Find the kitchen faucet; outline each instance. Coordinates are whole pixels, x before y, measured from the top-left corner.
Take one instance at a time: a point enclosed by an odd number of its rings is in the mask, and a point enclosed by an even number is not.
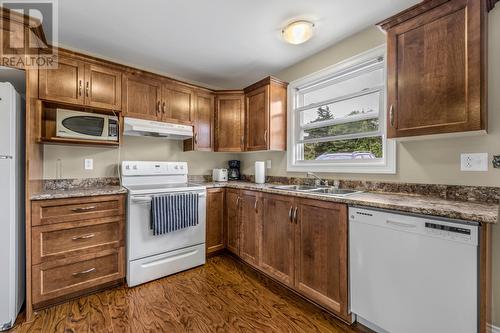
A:
[[[323,180],[318,176],[315,174],[311,172],[307,172],[307,176],[310,177],[310,176],[316,178],[315,183],[316,186],[321,186],[322,182],[324,186],[329,186],[328,181],[329,180]]]

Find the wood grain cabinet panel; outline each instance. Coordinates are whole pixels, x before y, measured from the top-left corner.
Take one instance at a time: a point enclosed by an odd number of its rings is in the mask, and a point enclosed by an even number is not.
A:
[[[207,200],[206,241],[206,251],[207,255],[223,250],[225,247],[224,216],[225,200],[225,189],[221,188],[217,189],[207,189]]]
[[[33,266],[32,273],[32,296],[35,307],[39,304],[71,294],[84,291],[98,285],[118,280],[124,276],[124,248],[109,250],[83,256],[76,259],[67,259],[45,263]]]
[[[62,56],[58,56],[58,69],[39,69],[39,98],[55,102],[65,103],[79,105],[84,105],[85,64],[83,62]]]
[[[227,249],[238,256],[240,252],[240,205],[241,203],[240,190],[228,189],[226,191],[226,219],[227,241]]]
[[[184,141],[184,151],[188,151],[192,150],[199,151],[214,151],[214,113],[215,101],[214,94],[202,92],[197,92],[195,96],[194,123],[194,138],[190,139]]]
[[[286,125],[287,103],[287,88],[288,84],[273,77],[268,77],[245,89],[246,108],[245,127],[245,151],[260,151],[267,150],[282,151],[286,150]]]
[[[215,150],[221,152],[240,152],[244,150],[244,95],[242,91],[238,93],[218,93],[216,96],[216,123]]]
[[[123,94],[122,98],[123,102],[123,112],[124,116],[134,118],[156,121],[161,119],[160,109],[161,99],[161,81],[147,77],[142,75],[128,74],[123,78]]]
[[[240,238],[240,249],[239,254],[242,259],[253,266],[258,266],[260,257],[259,252],[259,244],[261,224],[261,215],[262,209],[261,200],[261,196],[259,192],[251,191],[241,191],[241,197],[240,232],[239,230]]]
[[[169,122],[173,122],[191,125],[193,122],[194,92],[191,88],[178,84],[165,84],[162,89],[162,121]]]
[[[288,286],[293,287],[294,283],[294,240],[295,226],[292,221],[291,215],[294,207],[294,198],[280,195],[263,194],[263,205],[262,228],[260,238],[260,268],[269,275]]]
[[[462,0],[440,1],[433,0],[424,2],[379,24],[387,30],[388,48],[388,136],[392,138],[483,130],[487,130],[486,101],[486,33],[485,29],[486,19],[485,9],[481,1],[471,0]]]
[[[37,201],[33,201],[31,210],[32,216],[32,226],[68,222],[124,215],[125,203],[124,205],[125,196],[100,196],[98,197],[79,198],[67,199],[61,199]]]
[[[295,273],[295,287],[299,292],[330,310],[345,317],[348,315],[348,280],[347,245],[348,239],[347,228],[347,209],[346,205],[314,200],[299,199],[297,205],[295,246],[296,252]]]
[[[32,232],[32,263],[37,264],[48,261],[66,258],[72,256],[124,246],[122,216],[117,216],[80,222],[76,223],[74,222],[45,226],[33,227]]]
[[[115,110],[121,110],[121,95],[122,73],[119,71],[103,66],[92,64],[85,64],[85,77],[86,81],[85,86],[85,104],[91,107]]]

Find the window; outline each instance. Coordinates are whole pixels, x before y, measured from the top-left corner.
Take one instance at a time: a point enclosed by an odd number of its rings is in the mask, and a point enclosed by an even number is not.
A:
[[[357,173],[395,173],[395,142],[386,139],[386,89],[385,46],[381,46],[324,70],[291,83],[289,87],[289,129],[288,171],[307,171]]]

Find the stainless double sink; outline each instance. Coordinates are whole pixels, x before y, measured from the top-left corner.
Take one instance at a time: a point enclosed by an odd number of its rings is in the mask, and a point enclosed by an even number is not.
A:
[[[300,192],[314,194],[326,195],[334,197],[344,197],[358,193],[361,193],[362,191],[353,190],[345,189],[341,189],[334,187],[320,186],[298,185],[280,185],[278,186],[273,186],[270,188],[274,189],[288,191]]]

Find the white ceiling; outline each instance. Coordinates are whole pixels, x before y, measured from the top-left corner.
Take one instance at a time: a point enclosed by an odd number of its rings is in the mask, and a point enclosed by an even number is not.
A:
[[[59,41],[61,46],[84,51],[126,64],[219,88],[241,88],[267,75],[275,73],[369,26],[420,1],[417,0],[142,0],[59,0]],[[316,25],[315,36],[308,43],[298,46],[286,44],[281,38],[280,32],[282,27],[291,20],[299,18],[312,20]]]

